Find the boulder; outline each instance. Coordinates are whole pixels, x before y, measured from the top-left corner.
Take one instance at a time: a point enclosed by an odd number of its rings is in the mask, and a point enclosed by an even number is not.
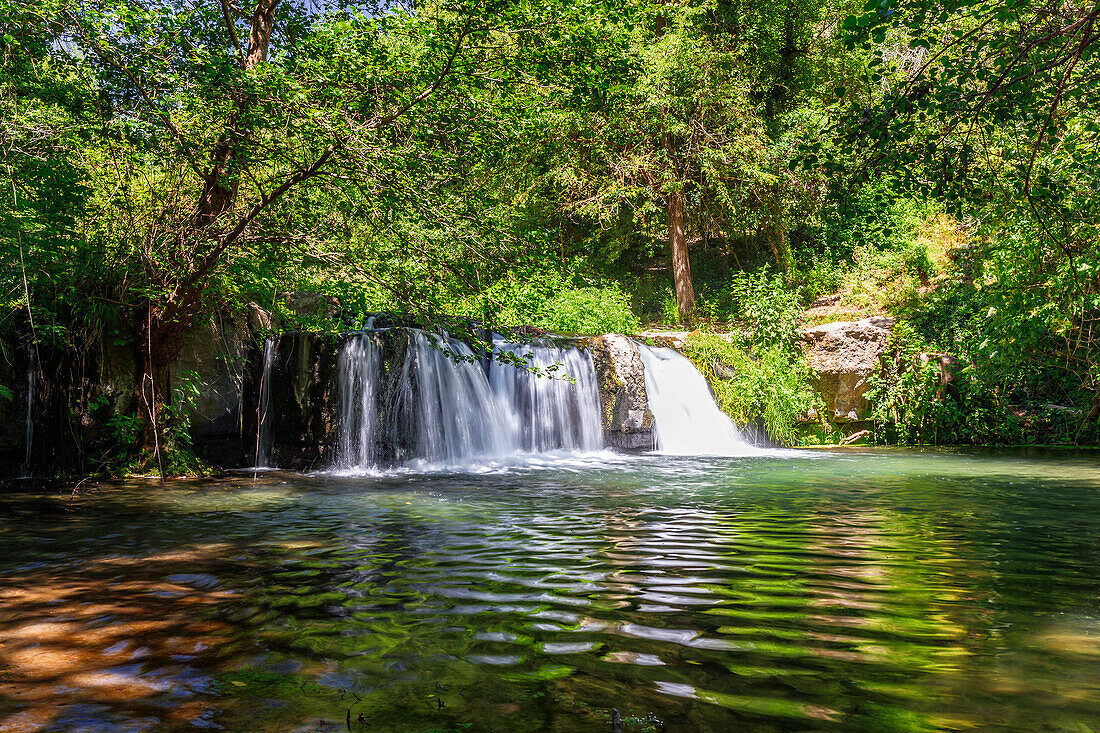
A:
[[[288,292],[283,297],[283,302],[289,311],[300,316],[306,316],[334,318],[341,308],[341,301],[336,297],[313,292]]]
[[[254,334],[268,333],[274,329],[275,321],[272,313],[254,302],[249,302],[246,307],[247,313],[248,325],[250,329]]]
[[[851,422],[867,419],[871,406],[864,396],[869,388],[868,379],[882,368],[882,360],[894,323],[893,319],[882,317],[872,317],[853,322],[836,322],[804,329],[800,334],[811,369],[815,372],[816,386],[826,405],[826,417],[833,422]]]
[[[958,360],[951,355],[939,353],[921,353],[920,358],[922,367],[933,364],[937,371],[939,388],[936,395],[936,399],[939,403],[944,401],[949,389],[958,381],[958,372],[960,368]]]
[[[587,345],[592,355],[598,383],[605,437],[609,446],[625,450],[650,450],[654,445],[653,418],[648,407],[648,398],[645,387],[644,366],[635,343],[628,337],[616,334],[608,334],[590,339]]]

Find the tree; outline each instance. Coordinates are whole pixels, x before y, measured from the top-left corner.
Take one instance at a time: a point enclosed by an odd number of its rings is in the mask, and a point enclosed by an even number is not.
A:
[[[135,311],[139,367],[134,396],[143,423],[143,452],[159,457],[171,365],[182,347],[184,334],[208,303],[211,288],[234,253],[264,240],[296,237],[280,228],[275,217],[304,192],[326,180],[355,184],[397,128],[425,102],[448,87],[460,62],[468,74],[476,65],[470,41],[485,33],[494,9],[483,5],[427,4],[414,13],[391,11],[376,17],[336,10],[316,15],[286,0],[259,0],[244,12],[228,0],[198,5],[117,0],[76,3],[61,0],[27,11],[55,34],[51,54],[61,63],[84,65],[94,82],[101,120],[110,130],[102,145],[123,159],[100,167],[98,175],[115,178],[116,202],[124,202],[132,215],[103,223],[91,234],[128,246],[134,265],[124,298]]]
[[[1091,395],[1092,404],[1081,427],[1100,414],[1100,343],[1095,336],[1100,320],[1100,180],[1100,129],[1095,118],[1100,99],[1096,80],[1100,65],[1100,5],[1068,2],[1011,3],[910,0],[885,0],[844,21],[848,44],[870,54],[870,70],[859,89],[838,89],[849,104],[832,132],[849,146],[867,142],[855,161],[825,161],[836,173],[851,167],[864,174],[881,166],[899,171],[912,190],[931,191],[957,214],[974,222],[973,235],[981,244],[982,288],[991,307],[984,321],[983,363],[1004,368],[1012,364],[1061,370]]]

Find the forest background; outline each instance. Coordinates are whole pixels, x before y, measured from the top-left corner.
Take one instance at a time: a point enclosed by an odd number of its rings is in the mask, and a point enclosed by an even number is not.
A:
[[[231,0],[0,0],[0,338],[83,354],[109,343],[135,350],[139,370],[130,414],[116,417],[114,450],[138,458],[185,421],[168,374],[190,328],[217,314],[257,302],[291,327],[341,330],[377,311],[476,320],[498,328],[528,324],[560,332],[632,332],[651,324],[691,327],[688,351],[700,364],[734,363],[739,382],[719,395],[726,409],[792,443],[814,397],[796,329],[826,315],[893,315],[892,366],[875,387],[876,420],[890,427],[881,438],[906,443],[1097,443],[1100,411],[1100,83],[1098,6],[1082,2],[730,0],[513,0],[364,4],[262,0],[246,6]],[[288,292],[338,297],[339,316],[307,318],[285,307]],[[948,354],[959,371],[948,400],[923,354]],[[11,399],[14,385],[0,383],[0,400]]]

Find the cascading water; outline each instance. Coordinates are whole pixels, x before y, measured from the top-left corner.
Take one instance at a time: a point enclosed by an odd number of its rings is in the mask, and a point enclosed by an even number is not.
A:
[[[685,356],[669,348],[656,348],[637,343],[644,366],[644,376],[650,411],[653,415],[657,450],[666,454],[732,456],[759,454],[764,451],[747,442],[729,417],[718,407],[704,377]]]
[[[27,397],[25,427],[25,458],[21,473],[25,478],[31,475],[33,455],[34,420],[35,393],[37,386],[37,348],[32,344],[28,349],[27,388]]]
[[[414,422],[415,456],[431,464],[459,464],[474,458],[500,458],[515,453],[516,447],[481,366],[469,346],[451,338],[431,335],[419,330],[410,330],[410,339],[397,386],[394,414],[404,414]]]
[[[539,452],[559,450],[570,451],[596,451],[604,447],[600,405],[595,372],[590,354],[575,348],[565,349],[542,345],[514,344],[500,341],[494,344],[497,350],[513,354],[538,372],[493,360],[489,370],[489,380],[495,397],[507,421],[514,445],[520,450]]]
[[[277,339],[269,336],[265,341],[257,415],[256,467],[271,467],[271,384],[274,365],[277,353]]]
[[[381,372],[380,349],[373,336],[366,332],[351,335],[344,344],[339,354],[337,366],[338,408],[338,440],[336,448],[336,467],[342,469],[366,469],[375,466],[378,458],[376,445],[379,429],[377,398]]]

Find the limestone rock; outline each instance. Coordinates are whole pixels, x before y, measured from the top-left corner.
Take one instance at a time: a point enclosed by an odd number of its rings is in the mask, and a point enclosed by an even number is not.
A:
[[[816,386],[826,405],[828,418],[834,422],[848,422],[861,420],[867,417],[871,407],[865,396],[869,388],[868,379],[881,368],[881,360],[894,324],[893,318],[872,317],[853,322],[836,322],[804,329],[801,336],[810,365],[815,374]]]
[[[270,333],[274,328],[274,318],[272,313],[266,310],[254,302],[247,303],[247,314],[248,324],[253,334]]]
[[[651,344],[659,346],[672,348],[678,351],[683,351],[691,332],[685,331],[647,330],[638,333],[637,336],[647,339],[651,339]]]
[[[648,407],[643,364],[635,343],[624,335],[608,334],[592,338],[588,343],[595,367],[603,416],[603,424],[606,440],[611,447],[627,450],[645,450],[653,447],[653,419]]]
[[[323,316],[329,318],[333,317],[341,310],[341,301],[336,297],[313,292],[290,292],[283,295],[283,300],[288,310],[301,316]]]

